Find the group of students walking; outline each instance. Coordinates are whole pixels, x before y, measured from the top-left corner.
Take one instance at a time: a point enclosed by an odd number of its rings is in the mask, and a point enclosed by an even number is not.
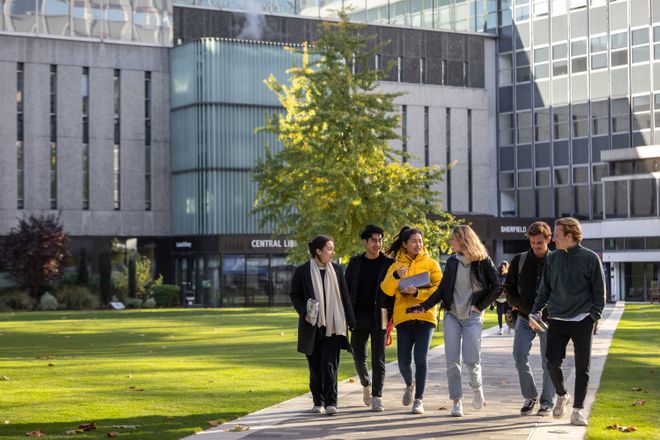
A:
[[[601,264],[596,254],[580,245],[582,234],[579,222],[571,217],[555,221],[554,238],[547,223],[535,222],[526,230],[531,249],[514,257],[506,277],[501,277],[476,233],[467,225],[456,226],[451,233],[452,254],[446,262],[444,273],[425,248],[422,230],[405,226],[383,253],[383,229],[369,224],[359,236],[366,251],[352,258],[345,270],[333,261],[334,243],[331,237],[318,236],[307,244],[311,259],[294,270],[290,297],[299,317],[298,350],[307,356],[313,402],[312,413],[337,414],[337,373],[341,348],[351,351],[363,390],[364,403],[376,412],[384,411],[382,397],[385,372],[385,353],[388,320],[396,328],[398,366],[405,385],[402,401],[415,415],[424,413],[423,401],[427,375],[427,358],[434,330],[442,319],[449,398],[453,401],[451,416],[463,417],[462,368],[468,372],[472,408],[480,411],[485,401],[482,384],[481,345],[484,311],[504,292],[508,303],[518,311],[513,342],[513,355],[524,401],[520,414],[529,415],[539,403],[537,414],[562,417],[568,404],[573,401],[572,424],[587,425],[582,411],[587,389],[593,325],[600,319],[605,301],[605,283]],[[574,344],[576,375],[574,399],[567,391],[561,367],[569,340]],[[528,360],[533,338],[540,336],[543,371],[543,387],[539,394]],[[373,376],[369,375],[366,352],[370,340]],[[409,282],[416,276],[423,276],[424,284]],[[552,237],[557,250],[550,252],[548,248]]]

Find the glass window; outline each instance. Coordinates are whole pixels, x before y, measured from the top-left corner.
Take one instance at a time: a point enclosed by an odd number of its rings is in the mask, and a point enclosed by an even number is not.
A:
[[[504,172],[500,173],[500,185],[501,189],[513,189],[514,187],[514,176],[513,172]]]
[[[568,186],[564,186],[555,188],[555,208],[557,217],[567,217],[573,215],[571,207],[571,188]]]
[[[520,171],[516,174],[518,174],[518,187],[521,188],[528,188],[532,187],[532,175],[531,171]]]
[[[632,45],[634,46],[648,43],[648,28],[644,28],[644,29],[633,30],[631,33]]]
[[[574,56],[585,55],[587,52],[587,40],[581,40],[579,41],[575,41],[571,43],[571,56],[576,57]]]
[[[628,217],[628,181],[611,181],[604,183],[605,187],[604,191],[605,197],[605,212],[606,218],[624,218]]]
[[[573,169],[573,181],[575,184],[584,183],[588,183],[589,179],[588,180],[589,174],[589,168],[585,166],[574,166]]]
[[[543,109],[535,112],[535,142],[541,142],[548,141],[550,136],[550,109]]]
[[[657,181],[654,179],[634,179],[630,181],[630,201],[631,217],[654,217],[658,215],[657,206]]]
[[[539,187],[546,187],[550,186],[550,170],[546,169],[540,169],[542,170],[537,169],[536,172],[536,186]]]
[[[628,61],[628,51],[626,50],[620,50],[618,51],[612,51],[611,54],[611,63],[612,67],[627,65]]]
[[[590,211],[590,187],[587,185],[576,185],[573,189],[574,204],[575,204],[573,216],[578,219],[589,219]]]
[[[592,70],[607,68],[607,54],[605,53],[602,53],[598,54],[592,55],[591,60],[591,66]]]
[[[549,52],[549,48],[547,47],[542,47],[544,48],[539,48],[534,50],[534,62],[537,63],[548,61]]]
[[[554,139],[564,139],[568,138],[569,120],[568,111],[568,107],[557,107],[553,109],[553,113]]]
[[[627,48],[627,32],[621,32],[623,33],[611,34],[611,48],[612,50],[624,48]]]
[[[568,168],[555,168],[554,171],[554,182],[555,186],[569,185],[569,172]]]
[[[507,86],[512,84],[512,54],[504,54],[499,56],[499,87]]]

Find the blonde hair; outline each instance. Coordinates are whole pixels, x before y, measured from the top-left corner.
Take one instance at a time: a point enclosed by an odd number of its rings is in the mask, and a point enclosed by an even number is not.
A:
[[[467,225],[457,225],[452,231],[452,235],[457,239],[461,247],[461,253],[472,262],[480,261],[487,258],[488,254],[487,250],[477,235],[471,227]]]
[[[555,221],[555,227],[561,227],[564,235],[570,234],[575,242],[581,242],[583,238],[581,226],[578,220],[574,218],[570,217],[564,217],[566,218],[561,218]]]

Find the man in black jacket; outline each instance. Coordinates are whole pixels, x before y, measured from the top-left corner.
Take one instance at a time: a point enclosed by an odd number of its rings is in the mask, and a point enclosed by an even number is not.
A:
[[[525,401],[521,409],[521,415],[528,415],[532,413],[535,406],[539,400],[539,394],[529,362],[529,354],[533,341],[537,334],[530,326],[528,318],[535,301],[537,289],[541,280],[545,260],[549,250],[548,246],[552,236],[550,226],[544,222],[536,221],[530,225],[526,233],[529,240],[531,249],[515,256],[512,260],[504,285],[507,295],[507,300],[511,306],[517,308],[518,316],[516,320],[513,347],[513,355],[518,373],[521,391]],[[547,415],[553,410],[555,389],[549,375],[545,358],[546,346],[546,333],[539,333],[543,373],[543,384],[540,399],[540,408],[536,415]]]
[[[605,303],[605,281],[601,261],[594,252],[581,246],[582,232],[580,224],[576,219],[568,217],[556,220],[553,238],[557,248],[546,259],[542,278],[531,314],[537,320],[541,318],[536,314],[547,306],[548,320],[546,359],[550,376],[556,389],[557,399],[553,412],[555,418],[562,417],[565,409],[572,399],[567,391],[561,367],[569,340],[573,342],[575,362],[575,393],[570,421],[572,425],[587,426],[587,420],[581,412],[588,387],[591,354],[592,334],[594,323],[600,319]]]
[[[351,341],[356,369],[363,387],[364,405],[371,406],[373,411],[379,412],[384,410],[382,403],[382,394],[385,372],[385,351],[386,333],[385,329],[388,313],[383,316],[382,309],[392,309],[391,300],[383,295],[380,288],[380,284],[393,260],[385,256],[381,251],[383,240],[383,229],[374,225],[367,225],[360,236],[365,252],[355,256],[351,259],[347,267],[345,276],[356,319],[356,327],[351,336]],[[370,380],[366,359],[367,341],[371,335],[371,344],[373,381]]]

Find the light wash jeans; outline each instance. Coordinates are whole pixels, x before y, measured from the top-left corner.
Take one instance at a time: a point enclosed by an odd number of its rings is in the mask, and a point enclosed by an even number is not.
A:
[[[476,390],[482,387],[482,378],[480,361],[481,339],[483,327],[483,317],[481,313],[471,312],[470,318],[461,321],[453,314],[445,311],[443,320],[444,338],[447,376],[448,380],[449,398],[453,400],[458,400],[462,398],[461,370],[461,364],[465,365],[469,375],[469,381],[470,387]]]
[[[537,333],[530,328],[528,319],[521,315],[519,315],[516,321],[513,345],[513,356],[518,373],[522,396],[526,399],[538,399],[538,392],[533,374],[528,360],[533,340],[537,335]],[[545,404],[552,405],[555,393],[555,388],[548,373],[546,357],[547,333],[543,332],[538,334],[540,343],[543,373],[543,385],[540,399],[541,405]]]

